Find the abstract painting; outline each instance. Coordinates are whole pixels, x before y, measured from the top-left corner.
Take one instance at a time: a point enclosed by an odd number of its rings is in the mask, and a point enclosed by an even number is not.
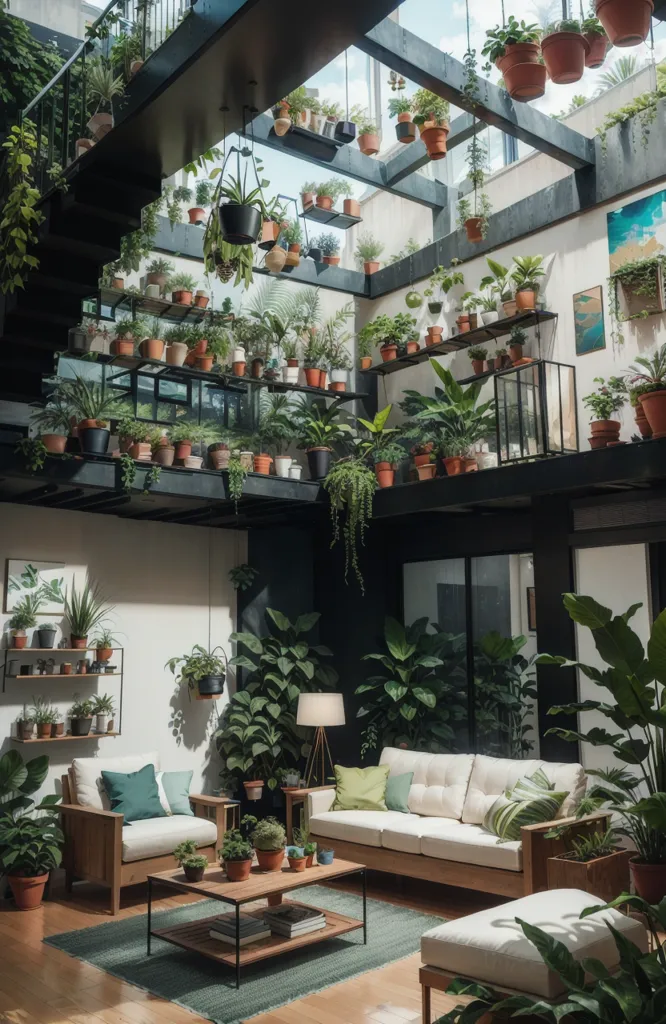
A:
[[[12,612],[20,601],[28,595],[39,598],[39,614],[52,616],[64,614],[66,589],[63,563],[21,559],[8,559],[5,594],[5,612]]]
[[[575,349],[578,356],[606,349],[602,286],[598,286],[574,295]]]
[[[662,191],[631,203],[617,211],[608,214],[607,219],[611,274],[622,268],[626,263],[643,258],[654,257],[666,249],[666,191]]]

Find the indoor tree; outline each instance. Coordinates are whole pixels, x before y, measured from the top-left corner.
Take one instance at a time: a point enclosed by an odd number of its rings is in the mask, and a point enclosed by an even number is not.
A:
[[[538,697],[535,680],[534,657],[527,659],[520,653],[527,642],[526,636],[503,637],[495,630],[483,636],[474,646],[474,674],[475,716],[477,734],[484,754],[519,760],[528,757],[534,749],[534,742],[530,737],[535,727],[527,720],[534,711]]]

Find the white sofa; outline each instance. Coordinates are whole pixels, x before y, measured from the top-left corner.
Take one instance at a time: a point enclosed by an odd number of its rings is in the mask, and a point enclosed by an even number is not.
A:
[[[380,764],[390,766],[390,776],[414,772],[408,800],[409,814],[396,811],[332,811],[335,789],[309,790],[307,817],[312,840],[334,849],[339,856],[363,863],[371,868],[517,897],[547,888],[546,859],[561,850],[558,841],[544,839],[551,822],[522,829],[522,841],[499,843],[497,837],[483,829],[483,818],[498,796],[522,777],[542,768],[556,790],[569,792],[557,819],[569,818],[586,790],[586,777],[581,764],[551,763],[540,760],[518,761],[471,754],[429,754],[387,747],[381,753]],[[598,815],[600,826],[606,816]]]
[[[65,836],[64,861],[68,892],[76,879],[100,883],[111,888],[111,913],[118,913],[121,887],[145,881],[148,874],[177,867],[172,855],[175,845],[192,838],[203,855],[214,862],[226,827],[227,800],[191,793],[189,797],[193,815],[171,815],[124,824],[123,815],[111,811],[101,776],[103,770],[130,774],[151,763],[159,771],[159,754],[155,751],[142,754],[111,758],[76,758],[62,780],[63,802],[60,806],[62,825]]]

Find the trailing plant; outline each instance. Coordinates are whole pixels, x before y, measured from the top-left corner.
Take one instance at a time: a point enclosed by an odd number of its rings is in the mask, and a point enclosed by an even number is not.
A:
[[[362,592],[365,593],[364,582],[358,559],[358,546],[364,544],[365,537],[372,515],[373,496],[377,486],[375,474],[365,464],[363,458],[352,457],[338,461],[332,466],[322,484],[329,494],[331,505],[331,517],[333,530],[332,547],[339,541],[342,533],[345,552],[345,581],[348,582],[349,569],[352,569]],[[341,529],[340,518],[343,511],[347,514]]]
[[[229,497],[234,503],[236,515],[238,515],[238,503],[243,493],[244,482],[249,470],[241,464],[239,456],[232,454],[229,460],[227,471],[228,473],[228,487]]]
[[[599,385],[597,391],[583,397],[583,403],[592,415],[592,420],[610,420],[615,412],[619,411],[625,404],[627,396],[627,386],[624,379],[612,376],[606,381],[601,377],[595,377],[593,381]]]
[[[135,462],[128,452],[120,453],[118,460],[121,485],[123,491],[128,494],[130,493],[136,477],[137,467]]]
[[[414,238],[410,237],[407,241],[403,249],[393,255],[386,261],[387,265],[391,265],[414,254],[419,251],[421,247],[417,241]],[[426,244],[430,244],[430,239],[427,239]]]
[[[481,746],[488,755],[519,760],[529,757],[534,749],[534,728],[529,722],[538,698],[534,668],[535,656],[527,660],[520,652],[527,642],[525,636],[503,637],[496,631],[490,631],[474,644],[475,719],[477,734],[482,739]]]
[[[59,51],[54,41],[42,42],[33,35],[23,18],[9,13],[7,0],[1,0],[0,10],[0,135],[5,135],[17,121],[21,112],[44,88],[56,76],[66,59]],[[71,68],[73,93],[80,87],[80,77],[76,63]],[[62,137],[61,126],[56,124],[54,134],[54,144],[57,152]]]
[[[38,269],[39,261],[29,250],[38,243],[36,230],[44,219],[44,215],[36,208],[41,193],[33,185],[33,163],[37,148],[35,125],[26,119],[21,126],[14,126],[2,145],[5,155],[5,174],[7,193],[2,210],[0,222],[0,288],[3,294],[13,294],[17,288],[23,289],[30,270]]]
[[[190,654],[171,658],[165,664],[176,678],[177,685],[187,685],[189,695],[197,689],[198,684],[201,679],[208,676],[220,676],[224,679],[227,673],[227,657],[224,649],[220,646],[215,647],[210,653],[200,645],[194,645]]]
[[[601,126],[596,129],[601,141],[602,151],[605,157],[607,150],[607,134],[613,128],[636,118],[641,132],[641,143],[643,148],[647,148],[652,127],[656,119],[660,100],[666,96],[666,82],[660,81],[655,91],[642,94],[631,102],[606,116]]]
[[[17,443],[14,449],[16,453],[24,456],[25,460],[26,468],[30,473],[34,473],[42,469],[45,463],[46,458],[49,453],[41,440],[37,438],[21,438]]]
[[[461,198],[458,202],[457,207],[459,227],[464,227],[466,222],[473,217],[479,219],[479,231],[484,239],[487,233],[489,218],[492,211],[492,207],[487,193],[483,191],[488,163],[488,152],[486,143],[480,140],[479,136],[475,134],[467,150],[468,177],[473,188],[473,202],[466,197]]]
[[[246,563],[242,563],[230,570],[228,576],[235,590],[239,590],[244,591],[250,588],[259,574],[258,570]]]

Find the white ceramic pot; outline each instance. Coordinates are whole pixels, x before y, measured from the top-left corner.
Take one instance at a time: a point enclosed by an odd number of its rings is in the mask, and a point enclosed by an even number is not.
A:
[[[283,382],[294,385],[298,383],[299,373],[299,367],[282,366]]]
[[[300,480],[302,472],[302,465],[292,462],[289,471],[289,478],[296,480]]]
[[[239,362],[246,363],[246,353],[243,347],[235,347],[233,353],[232,362],[236,363]]]
[[[344,369],[331,369],[331,383],[346,383],[348,376],[348,371]]]
[[[166,349],[166,364],[171,365],[180,366],[184,365],[185,359],[188,353],[188,347],[185,343],[179,342],[172,342]]]
[[[498,464],[498,458],[497,453],[485,452],[475,453],[475,457],[477,464],[479,470],[491,469],[492,468],[497,468]]]
[[[96,717],[95,731],[98,733],[106,733],[108,725],[108,715],[104,714],[97,714]]]
[[[277,476],[287,478],[290,476],[290,468],[293,461],[292,457],[283,455],[275,457],[275,471]]]
[[[499,321],[499,312],[496,310],[492,311],[485,311],[481,312],[481,318],[484,325],[487,325]]]
[[[309,127],[311,131],[321,134],[323,127],[325,119],[324,115],[311,113],[310,118]]]

